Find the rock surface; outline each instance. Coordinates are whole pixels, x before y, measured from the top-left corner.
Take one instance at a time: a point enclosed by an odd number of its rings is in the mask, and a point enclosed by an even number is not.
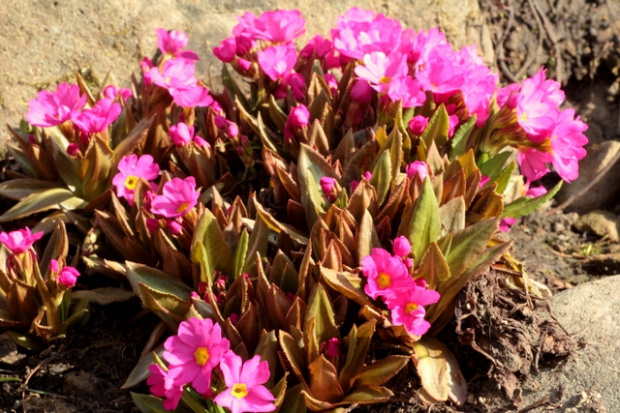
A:
[[[620,274],[586,283],[557,294],[551,300],[551,307],[558,320],[575,339],[579,345],[574,355],[562,366],[550,371],[542,368],[540,374],[531,376],[524,386],[524,400],[522,407],[528,406],[547,396],[557,410],[549,410],[547,406],[544,411],[563,412],[615,412],[620,404],[620,387],[617,382],[620,375],[620,348],[617,344],[620,340],[620,297],[617,293],[620,289]]]
[[[620,222],[617,216],[610,211],[600,210],[596,210],[581,216],[575,224],[575,228],[579,231],[584,232],[591,232],[601,237],[608,237],[609,241],[616,242],[619,240],[619,232]]]
[[[476,43],[486,62],[494,62],[491,38],[476,0],[418,0],[414,2],[403,0],[354,0],[312,2],[299,0],[280,2],[273,0],[165,0],[154,2],[142,0],[128,0],[84,2],[79,0],[52,1],[44,0],[9,0],[4,2],[0,20],[0,104],[1,117],[0,143],[5,142],[8,136],[4,124],[17,125],[27,111],[29,100],[35,98],[38,91],[44,89],[54,89],[56,84],[63,81],[75,81],[75,72],[82,71],[85,76],[93,75],[102,80],[111,70],[121,86],[128,86],[132,72],[138,72],[138,64],[143,56],[152,56],[156,49],[155,29],[161,27],[186,31],[190,39],[188,47],[196,51],[203,59],[197,66],[197,74],[204,79],[219,73],[220,66],[210,50],[229,34],[236,23],[236,16],[248,10],[256,14],[275,8],[300,9],[307,22],[306,40],[318,33],[327,35],[339,15],[354,6],[371,9],[401,20],[404,25],[418,30],[439,25],[455,47]]]
[[[620,150],[620,142],[616,141],[606,141],[588,148],[588,154],[584,159],[580,161],[580,174],[579,178],[569,185],[564,185],[556,198],[559,203],[562,203],[570,198],[574,198],[568,209],[580,213],[585,213],[591,211],[608,207],[612,202],[616,201],[619,190],[618,179],[620,175],[620,161],[616,161],[614,165],[608,169],[604,175],[589,189],[583,195],[579,196],[582,190],[609,165]]]

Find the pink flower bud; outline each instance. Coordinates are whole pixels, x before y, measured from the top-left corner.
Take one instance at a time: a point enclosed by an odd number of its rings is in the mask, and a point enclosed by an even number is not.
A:
[[[178,147],[188,145],[193,140],[194,134],[194,126],[192,125],[191,127],[184,123],[178,123],[178,124],[170,126],[170,137],[173,144]]]
[[[361,104],[368,104],[372,98],[372,94],[373,90],[367,81],[363,80],[357,80],[351,89],[350,95],[352,100]]]
[[[237,125],[233,122],[228,121],[227,124],[227,132],[228,136],[233,138],[238,136],[239,134],[239,129]]]
[[[180,233],[182,229],[182,224],[176,220],[174,219],[170,219],[172,220],[166,220],[166,224],[167,226],[170,230],[173,235],[176,235]]]
[[[57,274],[59,271],[60,270],[58,261],[54,259],[51,259],[50,262],[49,266],[51,273]]]
[[[320,185],[322,190],[325,194],[326,195],[330,194],[334,191],[335,187],[335,179],[331,177],[322,177],[320,180]]]
[[[490,179],[488,176],[484,175],[482,175],[480,179],[479,184],[478,183],[479,188],[483,188],[490,180]]]
[[[299,128],[307,126],[309,123],[310,115],[308,110],[305,105],[300,105],[295,107],[291,110],[287,121],[291,120],[290,121],[289,125],[294,128]]]
[[[159,228],[159,220],[154,218],[147,218],[146,221],[146,226],[149,232],[152,234]]]
[[[67,147],[66,151],[71,157],[75,157],[80,153],[80,149],[78,145],[75,143],[70,143]]]
[[[240,68],[244,71],[246,71],[250,69],[252,65],[253,64],[249,61],[245,59],[241,58],[240,57],[237,61],[238,64]]]
[[[410,164],[406,166],[406,172],[409,179],[413,179],[417,174],[423,181],[428,175],[428,167],[426,163],[422,161],[415,161]]]
[[[230,37],[223,40],[220,45],[216,46],[213,50],[214,55],[223,62],[228,63],[234,60],[235,55],[237,46],[234,37]]]
[[[327,341],[321,344],[321,351],[323,351],[328,358],[337,358],[340,354],[340,341],[337,337],[333,337]]]
[[[394,254],[402,258],[407,257],[411,252],[411,245],[408,239],[404,236],[400,236],[393,240],[393,250]]]
[[[218,115],[216,115],[214,121],[217,128],[222,129],[226,126],[228,121],[227,120],[224,116]]]
[[[80,275],[77,269],[67,266],[61,270],[59,275],[57,279],[59,283],[63,285],[66,288],[72,288],[76,283],[77,279]]]
[[[426,117],[421,115],[417,115],[412,118],[409,123],[409,130],[415,135],[421,135],[424,131],[428,124],[429,118]]]

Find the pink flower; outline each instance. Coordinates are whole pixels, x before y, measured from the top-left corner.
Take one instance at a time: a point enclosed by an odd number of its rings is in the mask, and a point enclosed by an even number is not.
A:
[[[91,109],[87,109],[80,113],[76,112],[72,114],[72,121],[81,131],[87,134],[101,132],[106,129],[118,118],[122,110],[120,103],[116,103],[111,99],[105,98],[98,101]]]
[[[117,167],[119,171],[114,177],[112,183],[116,188],[116,193],[119,198],[125,198],[132,207],[134,204],[134,197],[135,189],[140,179],[142,178],[148,181],[155,179],[159,174],[159,167],[155,162],[151,155],[146,154],[139,157],[135,154],[131,154],[122,158],[119,162]]]
[[[461,65],[457,54],[452,50],[450,46],[445,46],[441,47],[437,47],[430,51],[428,59],[423,65],[419,66],[416,73],[416,77],[419,81],[423,90],[430,91],[437,94],[446,94],[455,92],[461,88],[465,81],[465,73],[464,69]]]
[[[281,78],[292,70],[297,60],[297,52],[294,45],[291,43],[285,43],[272,46],[270,46],[258,52],[258,63],[262,70],[274,81],[275,81]]]
[[[167,60],[164,65],[163,70],[161,73],[157,67],[153,67],[148,71],[152,82],[159,86],[167,89],[172,94],[173,91],[179,89],[188,89],[196,86],[197,82],[196,78],[194,77],[195,69],[194,62],[186,59],[179,58]]]
[[[350,184],[351,193],[352,192],[354,192],[358,186],[359,184],[359,182],[355,180],[352,180]],[[369,171],[367,171],[362,174],[362,178],[366,179],[366,181],[370,181],[371,177],[372,179],[372,173]]]
[[[208,107],[214,102],[208,88],[200,86],[192,86],[192,87],[176,89],[168,89],[171,95],[175,104],[184,108],[201,107]]]
[[[439,292],[433,290],[429,290],[416,284],[411,278],[411,281],[408,287],[389,297],[386,304],[391,311],[392,322],[397,325],[403,325],[410,334],[420,336],[426,333],[431,326],[429,322],[424,319],[426,313],[423,306],[432,304],[438,302],[440,298]]]
[[[122,101],[126,101],[130,97],[132,97],[132,91],[127,88],[118,88],[114,85],[110,84],[105,87],[102,92],[103,96],[108,99],[113,100],[120,96]]]
[[[399,45],[402,28],[398,20],[386,18],[383,14],[376,14],[369,10],[364,10],[354,7],[349,9],[346,13],[338,18],[337,27],[330,31],[335,49],[345,56],[356,59],[362,60],[366,54],[379,51],[388,54],[395,50]]]
[[[560,112],[551,135],[552,163],[555,169],[558,173],[566,182],[570,182],[578,178],[579,174],[579,168],[578,161],[586,156],[586,151],[583,147],[588,143],[588,139],[582,132],[587,129],[587,125],[578,118],[574,118],[575,112],[572,107]]]
[[[553,158],[551,154],[527,147],[519,149],[517,156],[518,163],[522,174],[526,177],[528,181],[535,181],[543,177],[549,170],[547,164],[551,162]]]
[[[275,398],[271,393],[263,384],[267,382],[270,375],[269,366],[266,360],[261,362],[260,356],[256,355],[251,359],[243,363],[241,357],[231,352],[221,361],[220,368],[224,381],[228,388],[216,396],[214,400],[218,405],[230,409],[231,413],[258,412],[271,412],[277,408],[274,404]]]
[[[66,288],[70,288],[74,287],[80,274],[76,268],[69,266],[65,266],[60,272],[56,280]]]
[[[147,385],[151,386],[150,390],[152,394],[158,397],[164,397],[163,406],[167,410],[175,410],[179,403],[183,393],[183,385],[175,383],[175,377],[170,376],[169,372],[165,370],[160,366],[156,364],[151,364],[149,367],[150,375],[147,379]]]
[[[379,92],[385,92],[389,87],[393,78],[402,78],[408,75],[408,67],[406,63],[406,57],[399,52],[395,52],[388,55],[379,51],[364,55],[363,60],[363,64],[356,67],[354,71],[356,75],[370,83],[373,88]]]
[[[188,44],[188,36],[183,32],[174,30],[168,31],[162,28],[156,29],[157,37],[157,44],[162,53],[181,57],[190,60],[200,60],[194,51],[189,50],[183,51],[181,50]]]
[[[196,190],[196,184],[194,176],[190,176],[183,180],[179,178],[174,178],[164,184],[162,191],[163,195],[155,195],[151,205],[151,212],[169,218],[174,218],[183,215],[193,208],[197,204],[200,192]]]
[[[59,125],[70,119],[73,114],[78,113],[85,103],[87,98],[85,94],[81,95],[79,86],[75,84],[62,83],[57,86],[56,92],[43,91],[39,92],[36,99],[30,100],[29,105],[29,109],[26,117],[29,123],[34,126],[48,127]]]
[[[25,227],[24,229],[8,232],[10,233],[2,232],[0,234],[0,243],[4,244],[13,254],[20,254],[25,252],[30,249],[31,246],[43,236],[44,232],[42,231],[32,234],[29,227]]]
[[[559,111],[558,107],[564,99],[564,93],[560,90],[560,86],[555,80],[545,80],[545,71],[542,67],[535,75],[530,78],[524,80],[516,99],[517,103],[518,124],[525,130],[528,138],[533,142],[538,143],[542,142],[550,136],[555,126]]]
[[[544,195],[548,192],[546,188],[543,186],[530,187],[529,181],[526,185],[526,190],[525,195],[528,197],[534,198],[539,197]]]
[[[424,131],[426,128],[428,124],[429,118],[426,117],[422,115],[417,115],[412,118],[409,122],[408,127],[409,125],[409,130],[415,135],[421,135]]]
[[[188,145],[193,140],[194,134],[194,126],[188,127],[188,125],[182,122],[175,125],[170,126],[170,138],[174,145],[178,147]]]
[[[367,283],[365,287],[365,293],[374,299],[380,296],[386,298],[392,297],[396,292],[403,288],[407,287],[412,280],[407,268],[399,257],[394,257],[385,250],[380,248],[373,248],[371,254],[362,259],[362,269],[363,273],[367,278]]]
[[[417,174],[423,182],[428,175],[428,166],[425,162],[421,161],[415,161],[405,167],[408,179],[413,179]]]
[[[422,106],[426,99],[426,94],[422,89],[419,81],[409,76],[397,77],[393,78],[388,87],[387,94],[391,101],[395,102],[400,101],[402,102],[402,108],[408,108]]]
[[[191,383],[192,387],[199,393],[205,393],[210,387],[212,370],[219,364],[225,353],[229,351],[230,342],[222,336],[220,326],[209,319],[203,320],[193,317],[180,323],[177,334],[168,338],[164,344],[163,358],[169,363],[169,376],[174,378],[174,384],[181,385]]]
[[[248,11],[242,16],[238,17],[239,24],[234,28],[233,32],[236,36],[241,33],[248,35],[253,40],[263,40],[274,43],[286,43],[291,41],[305,33],[305,21],[298,10],[280,10],[276,11],[267,11],[263,13],[258,17]]]
[[[516,223],[517,219],[515,218],[504,218],[500,221],[499,228],[502,232],[507,232],[509,231],[511,226],[512,226]]]

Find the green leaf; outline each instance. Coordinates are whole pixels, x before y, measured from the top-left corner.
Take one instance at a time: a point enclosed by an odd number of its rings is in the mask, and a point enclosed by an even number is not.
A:
[[[332,288],[361,306],[372,305],[371,301],[364,291],[361,277],[357,274],[345,272],[341,272],[323,267],[320,267],[321,278]]]
[[[465,271],[476,256],[485,249],[498,227],[498,219],[486,219],[457,232],[451,233],[439,239],[438,244],[439,247],[445,257],[450,269],[451,277],[458,277]]]
[[[507,187],[509,183],[511,177],[517,166],[513,160],[506,168],[504,168],[494,181],[498,185],[495,191],[499,194],[503,194]]]
[[[167,274],[157,269],[142,264],[126,261],[125,266],[127,270],[127,277],[134,292],[139,296],[140,291],[139,284],[141,283],[154,290],[175,296],[181,300],[185,301],[189,301],[190,294],[192,289],[180,280],[172,278]]]
[[[309,386],[311,395],[318,400],[325,401],[332,403],[340,401],[344,395],[344,392],[338,379],[338,373],[336,367],[326,359],[322,353],[318,358],[314,360],[308,367],[310,380]]]
[[[36,179],[28,178],[19,178],[17,179],[11,179],[0,184],[0,195],[13,200],[20,200],[34,193],[38,193],[50,189],[58,187],[58,183]]]
[[[342,401],[344,403],[349,404],[371,404],[383,402],[388,401],[394,395],[392,391],[385,387],[360,387],[362,388],[357,388],[352,392],[347,395]]]
[[[338,329],[337,329],[335,321],[335,316],[331,300],[324,287],[320,284],[316,284],[311,293],[308,302],[305,318],[305,324],[309,323],[310,319],[314,318],[315,320],[316,330],[315,330],[318,343],[323,343],[334,337],[339,337]]]
[[[404,217],[398,230],[398,235],[404,235],[411,243],[415,261],[421,260],[420,259],[430,244],[438,239],[441,234],[441,224],[439,212],[439,205],[431,184],[430,178],[426,177],[421,193],[412,212],[409,217]]]
[[[131,131],[128,136],[121,141],[119,145],[117,145],[113,152],[113,158],[112,162],[114,166],[118,165],[119,161],[125,156],[130,154],[146,137],[155,117],[155,114],[148,119],[141,120]]]
[[[502,218],[518,218],[530,214],[543,204],[555,196],[562,186],[563,181],[559,181],[554,187],[545,194],[536,198],[522,197],[504,207]]]
[[[371,339],[374,333],[376,324],[376,320],[372,320],[365,323],[358,328],[354,325],[349,333],[347,337],[348,345],[347,354],[344,366],[340,372],[339,379],[343,389],[347,392],[351,389],[355,381],[364,368],[364,362],[368,354]]]
[[[402,369],[406,366],[410,359],[410,356],[393,355],[377,361],[367,366],[365,366],[355,382],[355,387],[362,386],[378,386],[384,383],[390,379]]]
[[[415,355],[417,361],[416,365],[417,371],[422,383],[423,388],[427,394],[437,401],[446,401],[449,399],[459,406],[462,406],[466,400],[467,392],[465,380],[459,368],[457,360],[454,356],[443,343],[436,339],[428,336],[424,336],[418,341],[413,344]]]
[[[386,197],[389,192],[392,178],[392,165],[390,153],[387,149],[380,156],[372,172],[372,176],[370,182],[375,188],[379,205],[383,204]]]
[[[463,196],[459,196],[448,201],[439,208],[439,213],[441,222],[443,229],[443,233],[445,234],[459,231],[465,228],[466,220],[466,208]]]
[[[495,181],[502,171],[508,159],[514,152],[508,151],[503,151],[487,160],[479,166],[480,171],[482,175],[486,175],[491,181]]]
[[[245,227],[242,231],[235,253],[234,262],[234,275],[235,279],[242,275],[245,262],[246,261],[249,242],[249,235]]]
[[[437,148],[441,148],[448,140],[449,122],[449,117],[444,105],[442,103],[435,111],[430,119],[426,128],[420,138],[425,143],[425,147],[429,148],[434,141]]]
[[[218,270],[225,274],[229,275],[234,273],[234,265],[233,256],[225,239],[222,231],[216,218],[210,210],[206,209],[199,220],[195,230],[192,242],[192,249],[198,242],[202,242],[205,250],[209,268],[211,272]]]
[[[52,209],[64,208],[70,210],[83,208],[88,204],[85,200],[75,197],[73,193],[67,189],[63,188],[54,188],[31,194],[15,205],[0,217],[0,222],[6,222],[25,217],[32,214]]]
[[[423,277],[428,283],[430,289],[435,289],[438,283],[448,280],[451,276],[450,269],[446,260],[436,242],[432,242],[422,258],[417,271],[417,275]]]
[[[250,104],[246,97],[246,94],[242,92],[240,88],[232,77],[230,73],[226,64],[223,64],[221,73],[222,83],[226,88],[232,97],[239,100],[245,110],[248,111],[250,110]]]
[[[320,178],[327,176],[338,180],[338,176],[323,156],[308,146],[302,143],[300,148],[297,165],[302,204],[306,213],[308,227],[312,228],[320,213],[324,213],[329,206],[329,203],[323,194],[319,186]]]
[[[477,117],[475,113],[466,123],[460,126],[451,139],[451,143],[452,149],[449,158],[451,162],[457,157],[462,155],[466,152],[469,138],[472,132],[475,125]]]

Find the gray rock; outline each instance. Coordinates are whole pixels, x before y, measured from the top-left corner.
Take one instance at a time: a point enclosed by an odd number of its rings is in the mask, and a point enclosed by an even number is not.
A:
[[[0,109],[3,113],[0,131],[0,143],[5,142],[8,136],[4,124],[17,125],[28,109],[28,102],[42,89],[54,89],[56,84],[63,81],[74,81],[76,71],[90,69],[100,80],[111,70],[120,86],[128,86],[131,74],[139,71],[139,62],[143,56],[152,56],[156,49],[155,29],[161,27],[186,31],[190,39],[188,47],[196,51],[203,59],[197,65],[197,75],[206,80],[209,74],[217,76],[221,66],[212,55],[211,49],[228,36],[236,22],[236,16],[248,11],[258,14],[266,10],[278,8],[299,9],[307,21],[306,40],[316,34],[328,35],[329,29],[335,25],[337,17],[353,6],[370,9],[401,19],[404,26],[419,29],[437,26],[443,29],[455,47],[476,43],[486,62],[494,62],[491,37],[476,0],[419,0],[414,3],[406,0],[371,0],[317,1],[287,0],[283,2],[272,0],[164,0],[160,1],[130,0],[84,2],[80,0],[49,1],[45,0],[8,0],[3,2],[0,18]]]
[[[617,316],[620,312],[620,276],[613,276],[586,283],[560,293],[551,298],[551,307],[558,320],[580,345],[574,355],[563,365],[553,370],[542,369],[540,373],[529,378],[524,387],[524,401],[521,407],[527,406],[548,396],[550,401],[557,401],[557,410],[550,410],[556,412],[616,412],[620,403],[620,387],[617,382],[620,375],[620,348],[617,344],[620,340],[620,320]]]
[[[597,210],[588,213],[580,217],[574,225],[577,230],[583,232],[591,232],[599,236],[603,237],[607,236],[609,240],[616,242],[619,240],[620,221],[616,215],[609,211],[601,210]]]
[[[617,195],[620,190],[620,185],[618,178],[620,175],[620,162],[616,162],[605,174],[599,181],[582,196],[578,196],[582,189],[586,186],[608,166],[615,156],[620,150],[620,142],[616,141],[607,141],[598,145],[594,145],[589,149],[588,154],[580,163],[580,175],[578,179],[572,183],[564,186],[557,196],[557,200],[561,203],[570,198],[575,198],[567,209],[573,211],[580,213],[584,213],[598,209],[609,207],[611,203],[617,200]]]

